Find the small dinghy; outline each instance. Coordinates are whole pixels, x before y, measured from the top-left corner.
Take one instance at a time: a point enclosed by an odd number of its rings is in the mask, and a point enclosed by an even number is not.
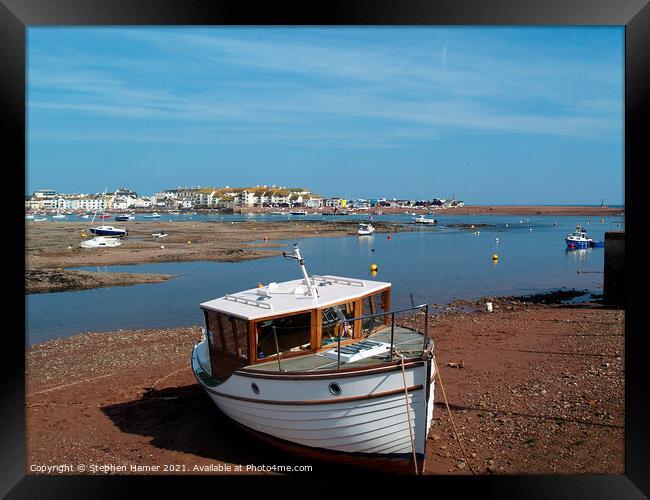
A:
[[[160,238],[167,237],[168,235],[165,230],[156,233],[152,233],[152,237],[156,238]]]

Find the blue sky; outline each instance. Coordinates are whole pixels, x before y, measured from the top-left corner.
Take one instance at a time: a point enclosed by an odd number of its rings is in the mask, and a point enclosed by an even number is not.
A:
[[[322,27],[168,27],[76,28],[28,27],[27,37],[27,193],[46,187],[64,192],[95,192],[125,186],[144,194],[178,186],[268,185],[305,186],[324,196],[423,198],[455,196],[471,204],[540,204],[624,202],[624,27]]]

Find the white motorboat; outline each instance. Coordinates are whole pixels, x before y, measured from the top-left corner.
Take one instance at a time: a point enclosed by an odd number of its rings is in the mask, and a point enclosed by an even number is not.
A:
[[[133,220],[135,219],[135,215],[129,214],[117,214],[119,215],[115,215],[114,218],[117,221],[121,221],[121,222]]]
[[[424,215],[420,215],[420,216],[414,219],[413,222],[417,224],[436,224],[437,220],[436,219],[428,218],[424,217]]]
[[[28,220],[34,220],[35,216],[30,214],[31,215],[25,215],[25,219]]]
[[[375,230],[374,226],[371,225],[373,224],[367,223],[360,223],[358,228],[357,233],[360,236],[371,235]]]
[[[146,214],[145,213],[144,218],[159,218],[162,216],[156,212],[154,212],[150,214]]]
[[[65,219],[67,216],[64,214],[62,214],[57,210],[56,214],[52,215],[52,218],[56,220]]]
[[[156,233],[152,233],[152,237],[157,238],[161,238],[166,237],[169,235],[166,233],[167,232],[163,230]]]
[[[433,416],[435,360],[432,341],[428,335],[428,304],[399,311],[389,311],[391,283],[334,276],[308,276],[299,249],[295,247],[292,255],[284,256],[298,261],[304,277],[229,294],[200,304],[206,322],[203,339],[194,346],[191,363],[196,379],[220,410],[246,430],[261,439],[290,451],[314,458],[372,467],[389,468],[393,471],[422,472],[427,438]]]
[[[114,237],[96,236],[96,237],[80,242],[80,247],[85,248],[92,248],[115,247],[119,246],[122,244],[119,238]]]
[[[36,222],[42,222],[47,221],[47,218],[45,217],[35,217],[34,220]]]

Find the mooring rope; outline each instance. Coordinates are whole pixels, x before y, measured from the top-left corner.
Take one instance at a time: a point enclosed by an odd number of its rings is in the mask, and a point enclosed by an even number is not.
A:
[[[415,472],[416,475],[419,475],[415,445],[411,421],[410,409],[408,399],[408,392],[406,380],[404,360],[405,356],[395,349],[396,353],[400,356],[401,360],[402,373],[403,377],[403,381],[405,396],[405,401],[406,411],[409,428],[409,432],[414,464]]]
[[[452,413],[450,409],[439,370],[434,355],[433,359],[434,367],[436,371],[441,388],[443,396],[450,418],[456,439],[460,447],[466,463],[473,475],[476,474],[471,465],[466,454],[465,450],[459,437],[457,429],[455,425]]]

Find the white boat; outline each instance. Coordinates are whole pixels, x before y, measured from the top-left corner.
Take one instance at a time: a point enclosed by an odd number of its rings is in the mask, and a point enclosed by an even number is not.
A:
[[[114,218],[117,221],[128,221],[133,220],[135,219],[135,215],[129,214],[117,214],[119,215],[115,215]]]
[[[152,237],[159,238],[167,237],[169,235],[166,233],[167,232],[163,230],[156,233],[152,233]]]
[[[33,215],[25,215],[25,219],[28,220],[34,220],[35,216]]]
[[[393,470],[422,473],[427,437],[433,415],[435,366],[432,341],[428,335],[428,304],[399,311],[389,311],[391,283],[334,276],[308,276],[299,249],[295,247],[292,255],[284,256],[298,261],[304,277],[226,295],[200,304],[206,323],[202,340],[193,347],[191,365],[197,380],[220,410],[246,430],[261,439],[289,451],[314,458]],[[407,313],[419,327],[402,325],[398,315]]]
[[[582,226],[578,225],[575,231],[568,235],[565,239],[566,244],[568,249],[582,249],[587,248],[593,245],[593,239],[588,237],[586,231]]]
[[[424,215],[420,215],[420,216],[414,219],[413,222],[417,224],[436,224],[438,220],[430,218],[425,218]]]
[[[56,214],[52,215],[52,218],[56,220],[61,219],[65,219],[66,217],[66,215],[64,214],[62,214],[57,210]]]
[[[84,214],[80,216],[80,218],[85,219],[91,218],[90,217],[90,215],[88,214]]]
[[[151,213],[153,214],[146,214],[145,213],[144,218],[159,218],[162,216],[156,212]]]
[[[42,222],[47,221],[47,218],[45,217],[35,217],[34,220],[36,222]]]
[[[357,233],[359,236],[370,235],[375,231],[375,228],[369,223],[360,223],[358,228]]]
[[[114,247],[119,246],[122,244],[119,238],[114,237],[96,236],[96,237],[80,242],[80,247],[85,248],[91,248]]]

